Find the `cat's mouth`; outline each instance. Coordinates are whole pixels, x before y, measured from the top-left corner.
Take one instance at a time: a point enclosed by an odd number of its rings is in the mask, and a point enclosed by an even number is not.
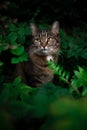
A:
[[[48,49],[41,49],[40,53],[41,51],[41,54],[46,55],[48,55],[49,52]]]
[[[51,48],[50,49],[48,48],[40,48],[38,49],[37,49],[36,53],[40,55],[44,55],[45,56],[53,54],[55,51],[56,53],[56,50]]]
[[[48,49],[43,49],[41,50],[43,53],[47,53],[48,51]]]
[[[56,52],[56,50],[51,49],[53,50],[49,49],[40,49],[40,51],[39,49],[37,53],[40,55],[44,55],[45,56],[53,54],[53,52]]]
[[[38,49],[37,54],[42,55],[48,55],[49,53],[49,49]]]

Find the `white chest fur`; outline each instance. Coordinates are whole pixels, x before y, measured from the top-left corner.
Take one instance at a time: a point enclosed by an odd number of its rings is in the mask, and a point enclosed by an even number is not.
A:
[[[48,61],[52,61],[51,60],[53,61],[53,56],[50,55],[46,57],[47,62]]]

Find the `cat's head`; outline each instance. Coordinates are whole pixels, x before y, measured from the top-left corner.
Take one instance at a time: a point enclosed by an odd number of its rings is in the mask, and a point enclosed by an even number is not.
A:
[[[33,39],[32,47],[34,48],[36,53],[40,55],[49,55],[54,53],[58,53],[57,52],[59,49],[60,45],[59,30],[59,25],[58,21],[55,21],[52,25],[50,29],[46,30],[39,30],[35,24],[31,23],[30,25],[32,33]]]

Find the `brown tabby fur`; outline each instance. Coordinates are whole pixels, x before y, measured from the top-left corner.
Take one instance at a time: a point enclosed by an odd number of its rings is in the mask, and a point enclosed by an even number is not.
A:
[[[32,34],[33,38],[32,39],[32,43],[29,48],[28,51],[29,57],[28,62],[19,63],[17,66],[16,71],[16,75],[20,75],[22,78],[23,82],[27,83],[29,85],[34,87],[38,87],[42,84],[46,83],[50,81],[52,81],[53,77],[54,77],[52,71],[48,68],[47,61],[53,60],[52,61],[58,62],[58,53],[60,45],[59,32],[59,25],[57,21],[55,21],[51,27],[51,29],[47,30],[38,30],[35,24],[31,23],[30,27],[31,27]]]

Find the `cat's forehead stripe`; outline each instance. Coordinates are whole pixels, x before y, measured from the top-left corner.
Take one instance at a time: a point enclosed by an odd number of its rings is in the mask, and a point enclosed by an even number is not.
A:
[[[46,30],[42,31],[44,30],[42,30],[40,34],[40,38],[42,36],[46,36],[47,38],[48,34]]]

